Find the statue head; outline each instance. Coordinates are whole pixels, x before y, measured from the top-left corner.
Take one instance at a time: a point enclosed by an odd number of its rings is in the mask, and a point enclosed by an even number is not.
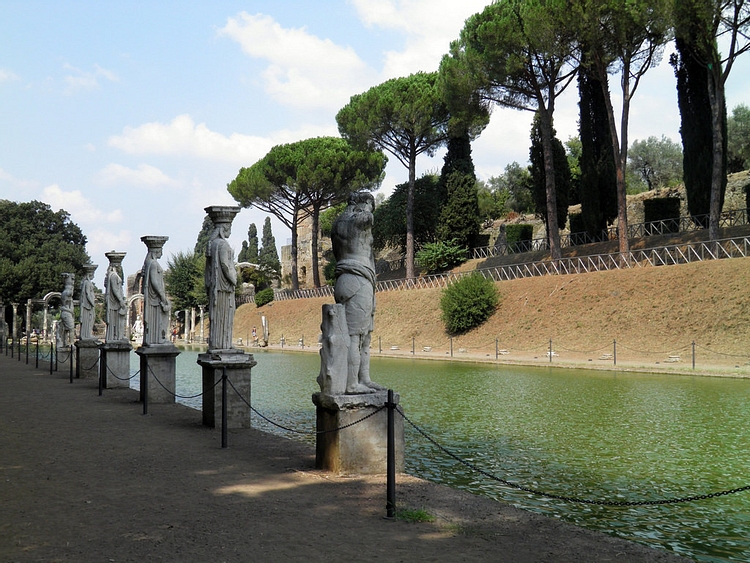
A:
[[[141,237],[142,242],[146,245],[148,250],[148,254],[154,258],[160,258],[162,255],[162,249],[164,244],[169,240],[169,236],[160,236],[149,235]]]
[[[212,238],[220,237],[227,238],[231,235],[231,225],[234,218],[240,211],[240,207],[236,206],[222,206],[216,205],[207,207],[206,206],[205,210],[213,224],[214,228]]]

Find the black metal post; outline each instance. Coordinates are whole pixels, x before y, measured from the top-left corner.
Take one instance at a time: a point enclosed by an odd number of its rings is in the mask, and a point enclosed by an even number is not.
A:
[[[70,382],[72,385],[73,381],[73,375],[74,371],[73,360],[73,347],[74,347],[71,343],[69,350],[69,372]]]
[[[379,352],[380,353],[382,353],[382,337],[379,336],[378,338]]]
[[[50,342],[50,374],[51,376],[53,372],[54,360],[54,342]]]
[[[413,335],[412,340],[412,355],[415,355],[415,338]]]
[[[613,339],[613,365],[615,365],[616,367],[617,359],[616,342],[616,338],[614,341]]]
[[[221,429],[222,448],[227,448],[227,383],[226,368],[224,365],[222,368],[222,431]]]
[[[25,351],[26,353],[26,358],[25,362],[27,366],[29,363],[29,336],[27,332],[26,341]]]
[[[17,342],[17,359],[19,363],[21,360],[21,339],[19,338]]]
[[[144,354],[141,358],[142,358],[141,365],[140,384],[142,393],[143,401],[143,415],[147,415],[148,413],[148,356]]]
[[[99,378],[99,396],[102,396],[105,385],[104,381],[105,381],[107,365],[106,360],[106,351],[102,349],[100,352]]]
[[[454,338],[450,337],[450,357],[453,357],[453,339]]]
[[[395,407],[393,395],[393,390],[389,388],[387,399],[387,481],[387,517],[392,519],[395,515],[396,504],[395,449],[395,432],[394,413]]]
[[[549,362],[552,363],[553,352],[552,343],[552,339],[550,339],[549,342]]]
[[[692,368],[695,369],[695,362],[696,358],[695,347],[695,343],[696,342],[692,341]]]
[[[58,371],[59,365],[58,361],[59,351],[59,346],[55,354],[55,371]]]
[[[499,356],[499,348],[498,350],[499,343],[499,339],[496,338],[495,353],[495,359],[497,360]]]
[[[39,364],[39,339],[38,337],[36,341],[36,345],[35,356],[36,354],[35,363],[35,368],[37,368],[38,370]]]
[[[11,343],[10,348],[11,352],[11,356],[12,360],[15,356],[14,355],[14,348],[15,344],[14,337],[11,337]]]

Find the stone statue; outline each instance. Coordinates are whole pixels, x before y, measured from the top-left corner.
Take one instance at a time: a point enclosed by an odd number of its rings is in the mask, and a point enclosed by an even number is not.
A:
[[[344,304],[324,304],[322,308],[322,317],[321,330],[322,334],[320,351],[321,367],[317,381],[324,395],[341,395],[346,393],[348,375],[348,351],[350,338],[347,325]]]
[[[120,253],[112,251],[105,254],[109,260],[109,265],[104,279],[106,300],[106,321],[107,325],[106,338],[107,342],[126,340],[125,330],[127,309],[127,303],[123,291],[123,274],[121,265],[126,253]]]
[[[75,329],[73,296],[74,288],[74,274],[70,273],[63,273],[64,281],[64,288],[61,294],[61,310],[60,314],[61,318],[58,326],[57,339],[57,344],[58,348],[72,345],[74,340],[74,329]]]
[[[346,394],[372,393],[385,388],[371,381],[369,372],[370,362],[369,351],[372,331],[374,327],[375,293],[375,265],[372,247],[373,239],[372,233],[374,202],[372,194],[364,192],[350,193],[347,208],[332,224],[331,235],[334,255],[337,262],[334,295],[336,303],[344,305],[346,322],[349,338],[347,357],[347,371]]]
[[[226,350],[233,350],[232,341],[232,335],[235,310],[235,289],[237,281],[237,274],[234,260],[233,251],[227,240],[231,233],[231,224],[235,216],[241,208],[230,206],[210,206],[205,209],[213,224],[213,230],[210,236],[206,252],[205,283],[209,303],[208,315],[210,320],[208,346],[209,351]]]
[[[93,281],[94,273],[98,266],[92,264],[88,264],[83,266],[85,271],[84,277],[81,283],[79,304],[80,302],[80,340],[92,340],[95,317],[95,297]]]
[[[167,297],[163,274],[163,270],[158,261],[162,256],[162,247],[169,237],[163,236],[144,236],[140,238],[148,248],[142,271],[142,276],[144,303],[144,333],[143,346],[168,344],[169,326],[171,305]]]

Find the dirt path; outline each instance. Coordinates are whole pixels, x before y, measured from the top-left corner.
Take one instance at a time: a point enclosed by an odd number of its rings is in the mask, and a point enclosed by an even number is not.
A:
[[[229,432],[229,448],[221,449],[220,431],[202,427],[199,412],[180,405],[152,405],[145,417],[134,390],[106,390],[100,398],[95,380],[76,380],[71,385],[65,374],[46,372],[0,354],[0,562],[124,562],[163,561],[184,563],[267,561],[328,562],[332,560],[484,562],[682,561],[673,555],[572,526],[473,495],[402,475],[398,477],[397,500],[400,507],[421,508],[438,517],[434,524],[385,519],[385,476],[344,478],[314,470],[314,450],[309,446],[251,429]]]

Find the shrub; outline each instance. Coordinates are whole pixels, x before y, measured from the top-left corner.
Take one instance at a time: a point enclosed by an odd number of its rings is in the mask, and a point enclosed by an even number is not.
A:
[[[259,308],[268,303],[274,300],[274,293],[273,288],[266,288],[256,293],[255,298],[255,305]]]
[[[448,269],[467,260],[467,253],[466,249],[460,246],[455,239],[447,242],[426,243],[420,251],[416,253],[416,258],[419,265],[422,268],[428,273],[432,273]]]
[[[498,305],[499,297],[493,281],[485,278],[480,273],[475,273],[462,278],[451,284],[443,291],[440,302],[442,314],[442,319],[449,334],[462,334],[480,325],[490,317]]]
[[[506,239],[509,251],[512,252],[523,252],[529,250],[531,245],[530,245],[533,235],[533,225],[527,224],[513,224],[509,225],[506,225]]]

